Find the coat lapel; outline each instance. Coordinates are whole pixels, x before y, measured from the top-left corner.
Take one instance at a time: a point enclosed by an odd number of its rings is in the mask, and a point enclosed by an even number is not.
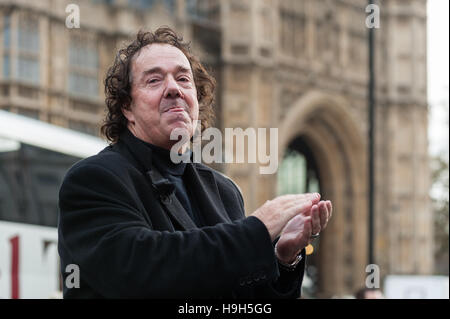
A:
[[[175,195],[175,189],[174,185],[170,183],[167,179],[162,176],[158,170],[154,166],[151,170],[146,173],[149,177],[153,187],[159,196],[161,202],[169,213],[178,223],[185,230],[189,230],[197,227],[195,224],[179,201]]]
[[[196,167],[195,164],[189,163],[188,164],[185,171],[188,187],[192,187],[192,191],[198,204],[204,220],[206,222],[206,226],[210,226],[220,223],[232,222],[227,214],[218,190],[216,181],[212,173],[208,170]]]
[[[133,162],[139,166],[141,170],[145,173],[155,192],[155,197],[159,199],[159,203],[172,218],[174,220],[180,225],[183,230],[189,230],[195,228],[196,226],[184,208],[179,202],[174,193],[174,188],[172,184],[160,174],[152,164],[152,152],[150,148],[133,135],[126,129],[121,136],[117,147],[120,153],[129,153],[124,155],[130,160],[130,154],[133,159]],[[125,147],[128,152],[124,152]]]
[[[211,171],[198,167],[194,164],[188,163],[186,167],[185,175],[187,184],[186,186],[191,188],[197,202],[203,218],[207,226],[211,226],[220,223],[231,222],[219,193],[216,181]],[[125,130],[116,146],[119,152],[128,158],[135,166],[139,166],[141,171],[148,176],[151,183],[151,176],[150,172],[152,168],[152,153],[150,148],[145,145],[127,130]],[[172,218],[178,221],[184,230],[192,229],[193,221],[184,209],[172,210],[164,209],[170,213]],[[166,205],[160,201],[161,207]],[[188,219],[188,222],[182,222]]]

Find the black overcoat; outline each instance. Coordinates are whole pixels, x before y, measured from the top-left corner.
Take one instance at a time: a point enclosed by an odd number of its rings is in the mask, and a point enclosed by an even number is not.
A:
[[[151,168],[152,153],[150,148],[126,130],[115,144],[109,146],[96,155],[76,163],[66,174],[59,192],[58,249],[60,255],[64,298],[287,298],[299,297],[304,270],[305,257],[293,273],[278,267],[270,236],[264,224],[256,217],[245,217],[243,200],[240,191],[231,180],[215,170],[198,163],[188,163],[185,172],[185,182],[194,194],[206,226],[187,230],[183,228],[164,206],[153,188],[147,173]],[[72,263],[79,267],[80,287],[74,288],[73,268],[65,268]],[[68,287],[66,280],[72,283]]]

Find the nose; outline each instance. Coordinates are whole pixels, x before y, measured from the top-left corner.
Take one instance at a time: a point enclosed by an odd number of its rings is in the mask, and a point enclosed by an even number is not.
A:
[[[168,76],[167,81],[166,90],[165,88],[164,97],[167,98],[184,98],[184,97],[177,82],[176,81],[172,76]]]

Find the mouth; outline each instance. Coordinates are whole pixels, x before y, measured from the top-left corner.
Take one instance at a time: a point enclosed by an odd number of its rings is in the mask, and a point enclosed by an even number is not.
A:
[[[172,107],[171,107],[165,110],[163,113],[173,113],[186,112],[186,109],[184,107],[178,106],[174,106]]]

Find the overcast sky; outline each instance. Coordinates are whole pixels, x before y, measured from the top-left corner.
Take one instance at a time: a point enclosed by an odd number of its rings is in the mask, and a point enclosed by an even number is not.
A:
[[[428,0],[428,100],[430,105],[429,124],[429,132],[430,152],[434,154],[445,152],[448,159],[449,145],[449,49],[449,0]]]

